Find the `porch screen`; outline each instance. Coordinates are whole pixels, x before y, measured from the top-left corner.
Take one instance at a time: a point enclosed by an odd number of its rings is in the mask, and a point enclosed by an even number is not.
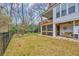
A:
[[[42,35],[46,35],[46,32],[42,32]]]
[[[52,25],[48,25],[47,28],[48,31],[53,31],[53,25],[51,24]]]
[[[79,34],[79,26],[74,26],[74,34]]]
[[[42,30],[45,31],[46,30],[46,26],[42,26]]]
[[[53,32],[47,32],[47,35],[52,36],[53,34]]]

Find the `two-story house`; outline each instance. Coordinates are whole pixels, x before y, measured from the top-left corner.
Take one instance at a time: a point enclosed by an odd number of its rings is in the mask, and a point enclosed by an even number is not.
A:
[[[50,19],[51,17],[51,22],[50,23],[52,22],[51,26],[50,24],[44,25],[43,23],[44,23],[46,22],[40,22],[42,23],[41,25],[41,34],[47,35],[51,35],[52,33],[52,36],[61,36],[70,37],[79,38],[79,4],[77,3],[50,3],[49,6],[48,10],[43,13],[42,12],[42,17],[47,17],[45,18]]]

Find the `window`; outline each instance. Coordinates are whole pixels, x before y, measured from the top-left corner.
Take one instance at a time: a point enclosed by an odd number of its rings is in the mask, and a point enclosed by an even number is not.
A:
[[[70,14],[75,12],[75,4],[73,3],[68,4],[69,7],[68,8],[68,13]]]
[[[60,6],[59,4],[56,8],[56,18],[60,17]]]
[[[78,39],[78,34],[74,34],[76,39],[77,37]]]
[[[65,16],[66,14],[66,10],[67,12],[66,8],[66,4],[64,3],[62,4],[61,5],[61,16]]]
[[[42,26],[42,30],[45,31],[46,30],[46,26]]]

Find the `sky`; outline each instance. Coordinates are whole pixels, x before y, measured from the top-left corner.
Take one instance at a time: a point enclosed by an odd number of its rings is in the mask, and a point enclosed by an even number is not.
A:
[[[0,6],[3,6],[6,10],[8,10],[8,14],[10,16],[10,10],[12,15],[12,22],[16,24],[16,21],[17,21],[17,23],[21,23],[24,16],[24,20],[26,20],[28,22],[28,21],[33,21],[34,23],[37,24],[39,21],[40,20],[40,17],[39,17],[39,10],[41,10],[42,13],[42,8],[46,8],[47,7],[47,4],[46,3],[44,4],[44,3],[41,4],[41,3],[37,3],[35,4],[35,3],[23,3],[23,8],[22,8],[22,3],[17,4],[17,3],[14,4],[15,3],[11,4],[11,3],[3,3],[3,4],[0,4]],[[11,9],[11,5],[12,5],[12,9]],[[23,10],[23,14],[22,14],[22,10]],[[19,14],[18,11],[19,11]],[[12,10],[12,11],[11,10]]]

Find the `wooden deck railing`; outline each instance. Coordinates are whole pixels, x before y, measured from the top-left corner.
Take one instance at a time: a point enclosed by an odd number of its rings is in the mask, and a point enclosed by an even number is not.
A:
[[[46,21],[40,22],[40,25],[44,26],[45,25],[53,24],[53,21],[52,20],[48,20]]]

